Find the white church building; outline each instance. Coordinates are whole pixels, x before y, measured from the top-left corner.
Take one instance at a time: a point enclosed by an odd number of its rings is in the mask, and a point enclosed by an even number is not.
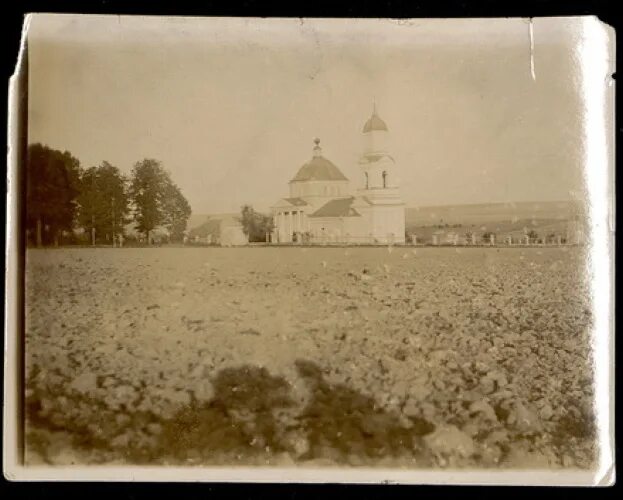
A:
[[[315,139],[312,159],[301,167],[289,183],[289,197],[280,199],[271,209],[275,224],[272,241],[276,243],[306,242],[313,243],[390,244],[405,242],[405,205],[401,198],[397,182],[395,161],[389,153],[387,145],[388,127],[378,115],[375,108],[371,116],[364,125],[362,133],[363,144],[359,162],[361,178],[358,188],[352,194],[349,181],[336,165],[322,155],[319,139]]]

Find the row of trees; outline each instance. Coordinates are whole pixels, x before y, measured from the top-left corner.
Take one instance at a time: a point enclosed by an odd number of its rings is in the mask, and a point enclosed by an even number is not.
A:
[[[135,164],[129,178],[123,175],[118,168],[104,161],[101,165],[88,168],[81,167],[80,162],[68,152],[58,151],[41,144],[31,144],[28,149],[26,171],[26,205],[25,224],[30,243],[41,245],[58,244],[63,233],[73,234],[75,229],[81,228],[92,243],[112,240],[119,235],[124,235],[126,224],[135,222],[136,230],[144,235],[148,243],[153,230],[160,227],[166,228],[171,240],[182,240],[191,211],[190,205],[168,173],[157,160],[146,159]]]

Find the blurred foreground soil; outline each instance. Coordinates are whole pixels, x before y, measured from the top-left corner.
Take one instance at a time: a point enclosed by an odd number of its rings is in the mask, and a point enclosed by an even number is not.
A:
[[[27,251],[26,285],[26,461],[30,464],[289,464],[370,465],[419,468],[436,467],[592,467],[595,457],[590,306],[582,252],[577,248],[392,248],[241,248],[63,249]]]

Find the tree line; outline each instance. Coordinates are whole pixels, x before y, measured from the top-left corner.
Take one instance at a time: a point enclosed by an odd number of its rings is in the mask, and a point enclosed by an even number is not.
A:
[[[63,237],[75,238],[77,228],[84,234],[80,241],[86,243],[111,243],[120,236],[126,236],[126,226],[132,222],[148,244],[152,241],[152,232],[158,228],[165,228],[170,241],[182,241],[191,212],[190,205],[161,163],[153,159],[145,159],[136,163],[129,176],[124,176],[118,168],[105,161],[97,166],[86,168],[69,152],[56,150],[39,143],[29,145],[27,154],[25,175],[26,181],[25,223],[27,243],[39,246],[59,244]]]

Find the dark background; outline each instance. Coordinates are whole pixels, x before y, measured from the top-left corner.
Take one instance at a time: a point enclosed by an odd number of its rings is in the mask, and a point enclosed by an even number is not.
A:
[[[617,0],[526,0],[522,1],[502,0],[392,0],[348,2],[341,3],[322,0],[304,2],[295,0],[270,1],[248,0],[192,1],[185,0],[167,1],[114,0],[52,1],[5,0],[3,4],[3,78],[7,91],[2,105],[6,106],[8,94],[8,81],[14,70],[19,48],[23,18],[26,13],[36,12],[204,16],[301,17],[389,17],[393,18],[428,17],[521,17],[595,15],[618,30],[622,16],[617,10]],[[362,499],[367,498],[402,498],[425,499],[443,497],[462,499],[467,497],[484,498],[526,497],[534,495],[554,496],[558,499],[575,497],[580,498],[616,494],[616,487],[599,489],[565,488],[468,487],[323,485],[228,484],[64,483],[12,483],[3,478],[0,484],[2,498],[83,498],[132,499],[157,497],[187,499],[203,498],[286,499],[292,500],[333,497]],[[617,119],[616,132],[617,143],[623,129]],[[620,46],[617,39],[617,54]]]

